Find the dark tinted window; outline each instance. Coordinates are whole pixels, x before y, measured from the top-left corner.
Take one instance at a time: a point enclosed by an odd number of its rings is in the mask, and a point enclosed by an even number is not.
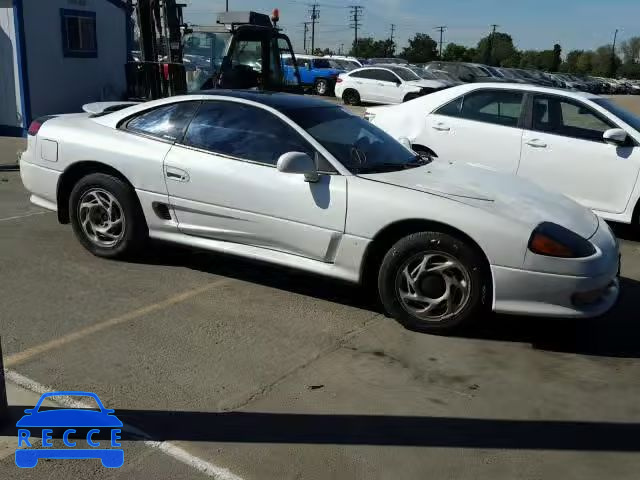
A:
[[[212,152],[271,165],[275,165],[282,154],[293,151],[309,153],[312,157],[315,153],[312,147],[295,131],[271,113],[260,108],[233,102],[205,102],[196,115],[190,125],[184,138],[184,144]]]
[[[313,62],[313,68],[320,69],[326,69],[331,68],[331,65],[329,61],[325,59],[314,59]]]
[[[629,111],[618,105],[611,100],[606,98],[597,98],[591,100],[596,103],[610,112],[626,123],[640,132],[640,116],[637,115]]]
[[[350,74],[351,77],[370,79],[377,79],[376,74],[377,70],[373,69],[366,69],[368,70],[363,70]]]
[[[468,94],[461,99],[459,99],[446,105],[436,112],[438,114],[468,119],[487,123],[513,127],[517,127],[523,108],[523,93],[500,90],[494,90],[492,91],[480,91]]]
[[[570,137],[592,141],[603,142],[603,135],[605,131],[616,127],[594,110],[580,103],[566,98],[555,96],[536,96],[533,101],[532,122],[534,130]]]
[[[174,141],[180,138],[196,110],[200,102],[182,102],[154,109],[138,116],[129,121],[126,126],[127,130],[160,138],[169,141]]]
[[[375,79],[380,81],[387,82],[395,83],[399,81],[398,77],[391,72],[386,70],[382,70],[378,69],[380,70],[375,70],[374,73]]]

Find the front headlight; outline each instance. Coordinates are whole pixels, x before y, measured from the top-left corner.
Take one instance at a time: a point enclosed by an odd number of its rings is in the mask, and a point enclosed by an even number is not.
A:
[[[583,258],[588,257],[596,253],[594,245],[586,239],[566,228],[556,224],[548,222],[544,222],[537,227],[533,232],[530,238],[528,246],[529,250],[539,255],[566,258]]]

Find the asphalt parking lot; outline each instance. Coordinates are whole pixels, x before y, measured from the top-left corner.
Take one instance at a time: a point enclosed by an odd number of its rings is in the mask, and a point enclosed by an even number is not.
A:
[[[640,464],[640,329],[637,300],[640,296],[640,238],[628,228],[617,226],[623,257],[621,302],[603,319],[575,321],[492,316],[465,337],[448,338],[411,333],[386,316],[356,288],[299,272],[156,243],[136,262],[105,261],[92,256],[77,243],[69,226],[58,225],[55,215],[30,204],[17,172],[0,172],[0,333],[9,377],[26,385],[93,392],[126,423],[147,434],[125,434],[125,466],[118,470],[104,470],[97,461],[49,461],[28,472],[15,467],[12,453],[0,460],[0,478],[72,478],[367,479],[637,479]],[[19,417],[30,405],[12,405],[12,416]],[[4,435],[15,435],[15,428],[7,428]]]

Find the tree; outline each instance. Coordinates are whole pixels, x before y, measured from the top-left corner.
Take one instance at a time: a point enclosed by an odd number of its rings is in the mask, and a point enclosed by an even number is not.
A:
[[[563,71],[570,73],[579,73],[578,63],[579,59],[584,52],[583,50],[573,50],[568,53],[566,61],[564,63]]]
[[[385,57],[392,57],[395,50],[395,44],[390,40],[375,40],[372,38],[368,37],[358,39],[357,50],[356,48],[355,41],[350,53],[350,55],[368,58]]]
[[[600,47],[593,52],[591,73],[597,76],[614,77],[618,69],[622,63],[618,55],[613,52],[613,46],[609,44]]]
[[[499,66],[505,61],[512,58],[517,55],[517,50],[514,45],[512,37],[508,34],[500,32],[496,32],[495,34],[491,34],[481,39],[478,44],[475,57],[475,61]]]
[[[313,51],[313,55],[318,56],[334,55],[334,53],[331,49],[327,48],[324,49],[316,48],[314,52]]]
[[[403,51],[400,56],[408,61],[412,63],[425,63],[434,60],[438,58],[437,44],[428,34],[416,33],[413,39],[409,39],[409,45],[403,49]]]
[[[577,60],[576,67],[576,72],[580,74],[585,74],[590,73],[593,67],[593,63],[594,53],[591,51],[582,51]]]
[[[619,68],[618,73],[621,77],[629,79],[640,79],[640,63],[625,63]]]
[[[625,65],[631,64],[635,64],[640,63],[640,37],[634,37],[622,42],[620,45],[620,50],[622,53],[623,61]]]
[[[555,44],[553,48],[553,58],[551,66],[550,71],[554,72],[558,72],[562,63],[562,49],[561,45],[557,44]]]
[[[476,52],[471,52],[472,54],[471,56],[470,53],[473,49],[468,49],[467,47],[453,43],[449,43],[446,47],[443,52],[443,61],[466,61],[468,62],[473,60],[473,54]]]

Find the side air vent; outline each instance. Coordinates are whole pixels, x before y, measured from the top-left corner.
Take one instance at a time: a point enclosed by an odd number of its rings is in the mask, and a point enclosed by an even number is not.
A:
[[[169,207],[167,204],[154,202],[152,206],[154,211],[158,217],[164,220],[172,220],[172,219]]]

